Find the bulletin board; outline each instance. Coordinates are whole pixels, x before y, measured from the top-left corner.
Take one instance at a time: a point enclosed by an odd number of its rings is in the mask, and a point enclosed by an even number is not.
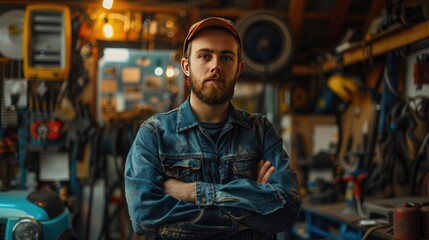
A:
[[[151,51],[134,49],[105,48],[103,57],[98,61],[97,112],[98,118],[100,122],[105,122],[112,118],[118,113],[137,111],[140,109],[150,109],[151,112],[165,112],[178,106],[183,100],[185,79],[178,56],[178,52],[174,50],[155,50]]]

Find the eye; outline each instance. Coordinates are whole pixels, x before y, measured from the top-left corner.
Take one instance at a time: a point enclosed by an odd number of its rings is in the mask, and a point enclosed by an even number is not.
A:
[[[225,55],[226,56],[222,56],[223,61],[227,61],[228,62],[233,61],[233,58],[229,56]]]
[[[200,54],[199,57],[201,59],[206,60],[210,59],[210,55],[208,54]]]

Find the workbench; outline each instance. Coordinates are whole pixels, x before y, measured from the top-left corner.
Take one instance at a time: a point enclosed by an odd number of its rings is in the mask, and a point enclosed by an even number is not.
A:
[[[302,214],[305,224],[297,224],[293,230],[293,234],[302,239],[335,239],[360,240],[364,237],[368,230],[370,231],[370,239],[393,239],[392,228],[388,225],[363,226],[358,222],[362,219],[355,210],[346,207],[345,201],[335,202],[337,203],[319,204],[315,204],[304,201],[302,205]],[[372,232],[371,228],[379,228]]]

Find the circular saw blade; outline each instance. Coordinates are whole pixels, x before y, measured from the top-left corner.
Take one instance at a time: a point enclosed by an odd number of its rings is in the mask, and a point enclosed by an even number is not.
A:
[[[0,16],[0,53],[6,57],[12,60],[21,60],[23,57],[22,45],[24,19],[25,11],[23,10],[13,10],[6,12]]]

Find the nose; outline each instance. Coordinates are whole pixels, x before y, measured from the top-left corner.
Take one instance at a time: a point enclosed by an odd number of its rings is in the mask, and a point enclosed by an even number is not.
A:
[[[222,68],[221,70],[221,66],[220,62],[221,64],[220,58],[215,57],[214,59],[213,57],[213,60],[212,65],[210,70],[212,71],[210,72],[221,72]]]

